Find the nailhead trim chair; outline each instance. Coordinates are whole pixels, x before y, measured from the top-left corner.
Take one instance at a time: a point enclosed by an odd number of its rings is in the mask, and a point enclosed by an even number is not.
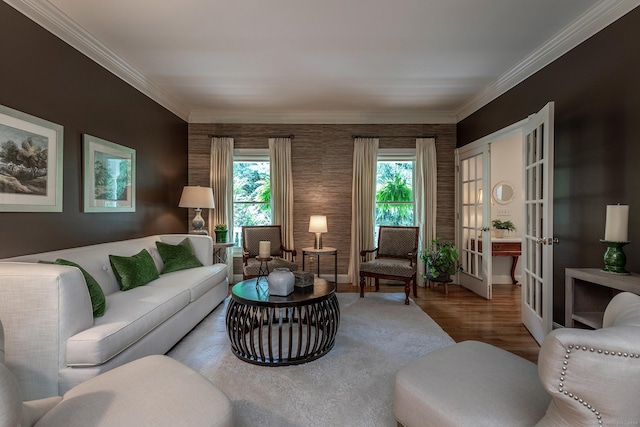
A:
[[[436,350],[408,363],[396,374],[394,399],[396,420],[405,427],[490,426],[542,426],[547,427],[636,425],[640,424],[640,406],[637,399],[640,394],[640,295],[625,292],[617,295],[611,300],[604,312],[603,329],[589,330],[574,328],[559,328],[548,334],[541,347],[537,365],[504,350],[476,341],[466,341]]]
[[[383,226],[379,226],[378,247],[370,250],[361,250],[359,255],[363,258],[359,268],[360,282],[360,296],[364,298],[365,284],[365,277],[371,277],[375,279],[375,289],[379,292],[379,279],[398,280],[405,282],[405,304],[409,305],[409,298],[412,281],[414,296],[417,296],[416,265],[418,245],[419,227]],[[367,254],[375,253],[375,259],[366,262]]]
[[[288,249],[283,246],[281,236],[281,225],[273,225],[269,226],[242,226],[243,255],[243,280],[255,277],[257,277],[260,267],[260,261],[255,259],[259,254],[259,245],[260,241],[271,241],[271,256],[274,258],[266,264],[271,272],[276,268],[287,268],[291,271],[295,271],[299,268],[295,262],[295,257],[297,253],[295,249]],[[291,254],[291,261],[284,258],[285,253]]]

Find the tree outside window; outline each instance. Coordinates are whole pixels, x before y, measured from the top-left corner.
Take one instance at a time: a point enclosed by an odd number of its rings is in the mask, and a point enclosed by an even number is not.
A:
[[[233,238],[237,246],[241,246],[241,234],[242,226],[263,225],[270,225],[272,221],[270,186],[270,163],[267,161],[234,161],[233,178],[233,201],[234,223]]]
[[[377,166],[376,207],[376,230],[381,225],[414,226],[414,221],[413,178],[413,161],[378,161]]]

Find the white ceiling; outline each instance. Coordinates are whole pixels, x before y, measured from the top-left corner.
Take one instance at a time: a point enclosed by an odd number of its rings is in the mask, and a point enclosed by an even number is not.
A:
[[[122,0],[100,1],[74,0],[4,0],[17,9],[189,122],[336,123],[456,123],[639,4],[640,0],[198,0]]]

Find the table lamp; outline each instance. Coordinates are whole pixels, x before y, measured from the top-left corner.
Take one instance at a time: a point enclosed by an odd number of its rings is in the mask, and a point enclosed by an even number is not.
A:
[[[202,208],[215,208],[212,189],[210,187],[190,186],[184,186],[182,194],[179,203],[179,207],[191,208],[195,208],[195,215],[192,222],[194,233],[201,234],[209,234],[203,228],[205,224],[205,220],[201,217]]]
[[[322,233],[328,232],[326,216],[324,215],[311,215],[310,218],[309,228],[309,232],[315,233],[314,249],[322,249],[322,238],[321,240]]]

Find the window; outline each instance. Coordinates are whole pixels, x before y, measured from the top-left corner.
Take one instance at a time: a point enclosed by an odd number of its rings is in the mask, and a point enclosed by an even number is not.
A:
[[[268,150],[235,150],[234,154],[233,177],[233,223],[234,227],[233,238],[236,246],[241,246],[241,240],[242,226],[259,225],[270,225],[272,221],[270,183],[270,166]]]
[[[400,151],[396,150],[389,152],[380,149],[378,156],[376,190],[376,216],[375,220],[376,230],[381,225],[414,226],[414,219],[413,173],[415,162],[415,150]]]

